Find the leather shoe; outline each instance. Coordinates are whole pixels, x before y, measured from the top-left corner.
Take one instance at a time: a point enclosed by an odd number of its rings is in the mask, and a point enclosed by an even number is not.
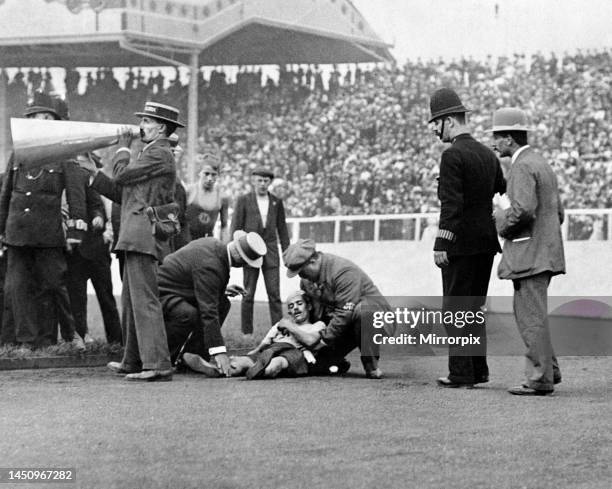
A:
[[[218,367],[206,361],[198,355],[190,353],[183,353],[183,363],[187,366],[192,370],[196,372],[201,373],[209,377],[220,377],[221,373]]]
[[[107,368],[110,370],[114,373],[119,374],[126,374],[139,372],[139,370],[134,370],[127,368],[125,368],[123,364],[120,362],[116,362],[112,361],[107,364]]]
[[[524,384],[519,386],[513,387],[507,390],[510,394],[524,396],[542,396],[551,395],[555,390],[540,390],[527,387]]]
[[[487,383],[489,382],[489,378],[487,375],[486,377],[482,377],[475,380],[474,383],[475,384]]]
[[[73,340],[70,342],[77,350],[82,351],[86,350],[86,346],[83,340],[79,335],[75,333]]]
[[[562,379],[559,377],[555,377],[553,380],[553,384],[557,385],[557,384],[561,383]],[[529,388],[529,385],[525,382],[520,385],[525,388]]]
[[[447,377],[441,377],[437,379],[437,383],[440,387],[451,388],[460,388],[471,389],[475,386],[474,385],[469,383],[457,383],[452,381]]]
[[[372,370],[367,370],[365,373],[365,377],[369,379],[373,379],[378,380],[383,379],[383,374],[380,368],[376,368]],[[349,366],[350,368],[350,363]]]
[[[173,373],[172,368],[167,370],[144,370],[138,373],[131,373],[125,376],[128,381],[141,381],[145,382],[164,381],[171,381]]]

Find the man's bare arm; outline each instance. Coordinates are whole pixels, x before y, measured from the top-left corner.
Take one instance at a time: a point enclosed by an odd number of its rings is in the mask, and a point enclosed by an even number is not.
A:
[[[289,319],[283,318],[278,324],[279,331],[285,330],[294,336],[296,340],[306,347],[311,349],[321,341],[321,335],[317,332],[311,332],[305,331]]]

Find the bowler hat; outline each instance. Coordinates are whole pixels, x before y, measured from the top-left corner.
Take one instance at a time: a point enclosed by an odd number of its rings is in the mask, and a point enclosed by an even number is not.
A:
[[[451,114],[471,112],[462,103],[458,95],[454,90],[447,88],[441,88],[434,92],[430,99],[430,106],[431,116],[428,122],[432,122],[440,117]]]
[[[250,267],[259,268],[263,265],[263,257],[267,252],[267,247],[260,235],[254,232],[247,233],[242,230],[235,230],[232,243],[235,247],[242,258]]]
[[[184,124],[178,121],[179,114],[179,110],[174,107],[154,102],[146,102],[143,112],[137,112],[133,114],[142,117],[151,117],[156,119],[174,124],[180,127],[185,127]]]
[[[287,268],[287,277],[291,278],[297,275],[304,264],[316,253],[315,242],[311,239],[299,239],[296,243],[292,244],[283,252],[283,259],[284,263]]]
[[[531,131],[532,129],[528,126],[526,113],[522,109],[516,108],[502,108],[495,111],[493,115],[493,127],[485,132],[497,132],[520,131]]]
[[[252,170],[252,176],[260,176],[272,179],[274,179],[274,174],[271,170],[267,168],[262,166],[259,166]]]

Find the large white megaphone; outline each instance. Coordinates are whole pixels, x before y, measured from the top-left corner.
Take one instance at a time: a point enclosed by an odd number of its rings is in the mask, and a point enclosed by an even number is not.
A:
[[[15,163],[27,169],[31,169],[49,163],[75,157],[76,155],[116,144],[119,136],[122,131],[127,129],[135,135],[139,133],[139,127],[134,125],[127,125],[73,121],[64,121],[18,118],[11,118],[10,122],[12,137]]]

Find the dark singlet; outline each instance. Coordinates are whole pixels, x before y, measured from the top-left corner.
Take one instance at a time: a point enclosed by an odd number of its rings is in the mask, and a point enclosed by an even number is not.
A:
[[[223,204],[222,202],[221,193],[218,188],[214,188],[212,192],[207,195],[206,202],[199,203],[195,202],[188,204],[186,210],[186,219],[188,223],[192,239],[196,239],[213,236],[214,228]]]

